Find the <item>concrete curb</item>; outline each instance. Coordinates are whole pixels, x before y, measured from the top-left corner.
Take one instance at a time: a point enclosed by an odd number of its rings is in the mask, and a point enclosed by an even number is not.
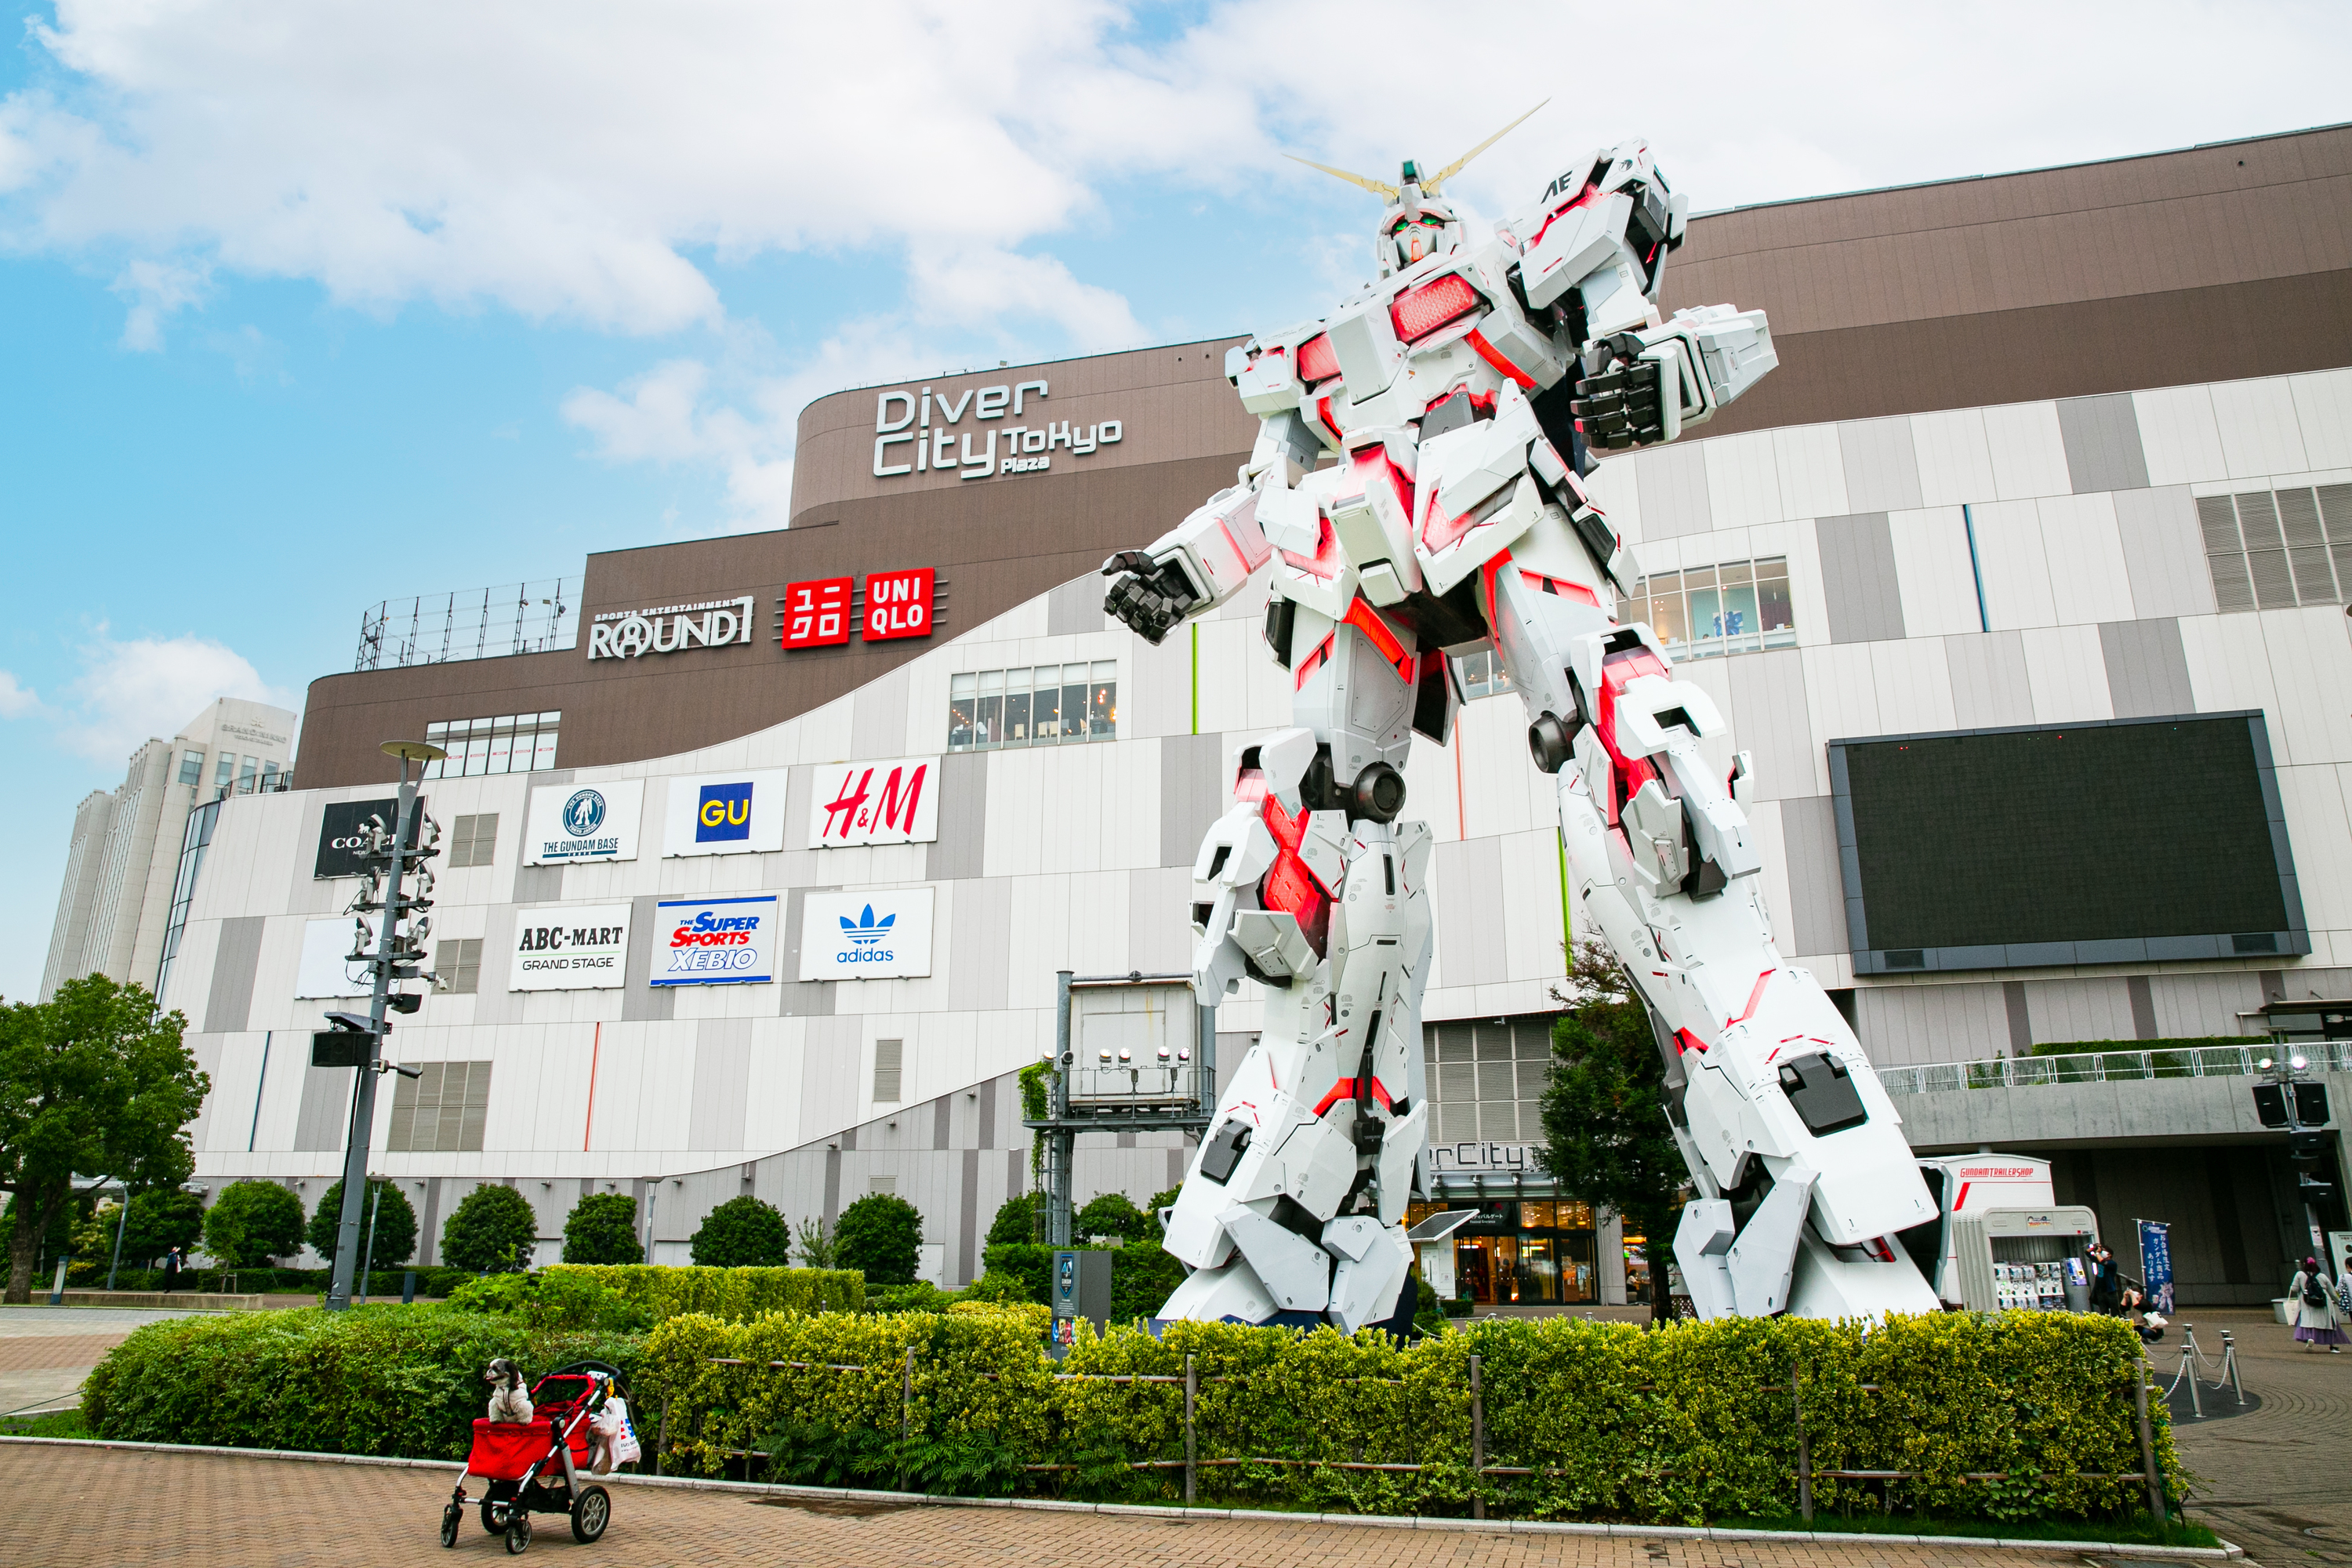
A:
[[[2135,1559],[2229,1560],[2243,1558],[2243,1549],[2225,1542],[2219,1549],[2097,1542],[1838,1532],[1783,1531],[1673,1526],[1293,1513],[1266,1510],[1087,1503],[1050,1500],[967,1498],[715,1479],[615,1474],[599,1478],[600,1484],[839,1501],[940,1507],[984,1508],[1160,1519],[1321,1523],[1326,1525],[1521,1535],[1579,1535],[1647,1541],[1780,1542],[1823,1545],[1882,1543],[2003,1550],[2060,1554],[2127,1554]],[[0,1445],[71,1446],[178,1455],[211,1455],[285,1461],[464,1471],[461,1462],[281,1450],[0,1435]]]

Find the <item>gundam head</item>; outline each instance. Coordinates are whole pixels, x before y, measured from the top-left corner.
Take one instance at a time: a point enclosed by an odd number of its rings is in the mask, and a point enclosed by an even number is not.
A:
[[[1423,176],[1417,161],[1404,161],[1398,184],[1391,184],[1293,155],[1285,155],[1380,195],[1388,203],[1375,239],[1375,260],[1380,275],[1385,278],[1427,257],[1452,252],[1465,242],[1466,235],[1457,212],[1441,195],[1444,183],[1460,172],[1469,162],[1545,105],[1541,102],[1431,176]]]

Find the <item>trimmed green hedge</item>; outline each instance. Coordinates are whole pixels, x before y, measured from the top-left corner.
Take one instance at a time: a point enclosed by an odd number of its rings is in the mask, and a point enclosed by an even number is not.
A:
[[[1202,1458],[1419,1464],[1417,1474],[1272,1463],[1202,1469],[1202,1500],[1337,1512],[1464,1514],[1475,1496],[1510,1516],[1685,1521],[1794,1512],[1796,1439],[1788,1380],[1799,1376],[1815,1469],[1919,1469],[1924,1479],[1891,1483],[1817,1480],[1820,1508],[1995,1520],[2127,1516],[2141,1506],[2138,1483],[2080,1479],[2140,1468],[2130,1381],[2139,1365],[2137,1334],[2111,1318],[2027,1313],[1899,1319],[1875,1329],[1799,1320],[1729,1320],[1655,1329],[1581,1320],[1486,1321],[1402,1347],[1384,1336],[1178,1322],[1161,1339],[1118,1326],[1099,1341],[1084,1326],[1062,1372],[1179,1375],[1189,1351],[1202,1377],[1197,1436]],[[916,1349],[911,1443],[886,1458],[903,1467],[961,1444],[966,1472],[1006,1475],[1008,1485],[1101,1497],[1177,1496],[1180,1471],[1128,1471],[1126,1463],[1182,1458],[1181,1388],[1175,1384],[1055,1380],[1035,1348],[1040,1315],[965,1305],[945,1314],[819,1315],[732,1325],[697,1314],[669,1318],[647,1338],[643,1401],[667,1405],[671,1448],[663,1468],[721,1474],[734,1453],[777,1445],[778,1469],[810,1474],[814,1451],[850,1452],[849,1436],[897,1441],[901,1356]],[[1481,1355],[1488,1464],[1538,1471],[1529,1476],[1471,1475],[1468,1359]],[[2158,1401],[2157,1448],[2174,1496],[2185,1484]],[[866,1366],[866,1373],[770,1369],[771,1360]],[[1019,1463],[1072,1467],[1018,1482]],[[1966,1475],[1999,1471],[2015,1479],[1987,1485]]]
[[[587,1276],[661,1320],[682,1313],[701,1313],[729,1321],[744,1321],[770,1313],[803,1314],[826,1311],[858,1312],[865,1308],[866,1291],[863,1275],[854,1270],[748,1267],[729,1268],[647,1265],[592,1266],[556,1264],[546,1271]]]
[[[572,1361],[604,1360],[634,1375],[642,1359],[642,1336],[533,1331],[514,1319],[394,1304],[333,1312],[307,1309],[192,1317],[142,1327],[107,1354],[85,1384],[82,1411],[91,1431],[109,1439],[462,1459],[470,1446],[471,1421],[487,1407],[481,1369],[497,1355],[513,1359],[530,1381]]]

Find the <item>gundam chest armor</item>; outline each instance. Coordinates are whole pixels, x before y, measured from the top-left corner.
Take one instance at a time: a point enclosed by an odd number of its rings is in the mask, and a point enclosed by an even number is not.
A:
[[[1240,746],[1228,761],[1232,804],[1201,845],[1192,892],[1195,991],[1211,1005],[1255,980],[1266,998],[1263,1033],[1234,1071],[1166,1222],[1166,1246],[1193,1270],[1164,1308],[1165,1317],[1401,1326],[1412,1317],[1405,1208],[1429,1187],[1421,1001],[1431,968],[1430,828],[1402,816],[1404,762],[1415,731],[1446,744],[1461,700],[1452,659],[1492,647],[1527,707],[1535,763],[1556,779],[1578,929],[1604,937],[1648,1007],[1664,1060],[1670,1116],[1696,1190],[1675,1242],[1685,1287],[1701,1314],[1869,1314],[1936,1306],[1895,1236],[1936,1215],[1889,1104],[1854,1037],[1811,974],[1780,963],[1757,877],[1745,752],[1721,777],[1698,749],[1727,728],[1704,690],[1678,679],[1649,627],[1615,622],[1616,593],[1638,570],[1582,480],[1601,453],[1670,441],[1743,393],[1776,363],[1764,314],[1719,305],[1659,316],[1659,276],[1682,235],[1685,207],[1639,142],[1595,153],[1559,171],[1536,203],[1473,245],[1441,186],[1493,139],[1430,179],[1408,163],[1395,186],[1328,169],[1388,202],[1375,243],[1381,279],[1326,318],[1258,336],[1228,355],[1227,374],[1261,431],[1238,480],[1146,549],[1112,556],[1106,608],[1153,642],[1272,571],[1264,640],[1294,685],[1292,725]]]

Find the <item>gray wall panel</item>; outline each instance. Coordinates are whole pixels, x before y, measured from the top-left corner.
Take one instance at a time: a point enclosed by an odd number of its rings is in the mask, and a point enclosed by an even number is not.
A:
[[[1227,799],[1223,784],[1224,740],[1221,733],[1166,737],[1160,743],[1160,808],[1159,864],[1164,867],[1191,866],[1209,827],[1225,809]]]
[[[1108,584],[1098,572],[1090,572],[1050,590],[1046,596],[1047,636],[1058,637],[1095,632],[1104,629],[1106,622],[1103,606]]]
[[[807,843],[814,796],[815,764],[797,764],[787,769],[785,824],[783,847],[787,854],[803,849]]]
[[[2178,620],[2169,618],[2100,624],[2099,633],[2115,714],[2118,719],[2189,713],[2195,709]]]
[[[550,903],[562,901],[563,874],[566,868],[561,865],[519,866],[515,868],[512,899],[516,903]]]
[[[1990,728],[2032,723],[2033,712],[2030,679],[2021,632],[1948,636],[1943,639],[1953,697],[1956,726],[1962,728]]]
[[[1190,912],[1191,868],[1175,866],[1129,871],[1129,963],[1148,973],[1181,973],[1192,967]]]
[[[1738,746],[1751,752],[1756,764],[1755,786],[1759,801],[1811,795],[1816,788],[1813,745],[1801,653],[1790,649],[1729,658],[1723,661],[1730,689],[1734,736]]]
[[[1434,848],[1435,894],[1440,912],[1436,958],[1439,984],[1447,986],[1499,983],[1508,978],[1501,923],[1500,864],[1502,839],[1492,837],[1437,845]]]
[[[2134,401],[2128,392],[2061,400],[2055,405],[2074,494],[2146,489],[2148,478]]]
[[[969,1281],[981,1274],[980,1220],[980,1151],[963,1150],[958,1162],[960,1180],[957,1244],[953,1256],[948,1261],[948,1276],[951,1280]]]
[[[218,938],[212,979],[204,1016],[203,1030],[207,1033],[242,1032],[247,1025],[266,916],[246,916],[223,921]]]
[[[910,670],[902,667],[857,689],[852,700],[851,755],[861,760],[891,758],[903,754],[907,741]],[[794,821],[788,819],[787,844],[795,845]]]
[[[525,994],[509,990],[512,951],[516,941],[517,911],[515,905],[493,905],[485,913],[482,956],[472,1019],[476,1026],[517,1023],[522,1020]]]
[[[2033,1043],[2032,1025],[2023,981],[2011,980],[2002,983],[2002,987],[2011,1053],[2017,1056],[2031,1056]]]
[[[1782,800],[1781,819],[1791,906],[1790,913],[1799,955],[1826,955],[1850,951],[1832,803],[1828,795]]]
[[[801,1088],[801,1137],[804,1140],[829,1138],[852,1124],[864,1094],[859,1077],[863,1064],[862,1045],[863,1018],[856,1016],[810,1019],[806,1025]]]
[[[940,778],[938,840],[929,847],[924,879],[933,881],[975,879],[982,875],[986,815],[988,756],[978,752],[950,753],[943,758]]]
[[[299,1058],[304,1075],[293,1148],[297,1152],[342,1151],[346,1146],[355,1071],[347,1068],[319,1068],[309,1064],[306,1039]]]
[[[705,1018],[698,1023],[696,1039],[696,1058],[689,1110],[688,1147],[699,1150],[725,1151],[743,1148],[748,1108],[752,1020],[748,1018]]]
[[[1838,430],[1849,505],[1863,512],[1915,510],[1924,505],[1911,425],[1906,417],[1841,422]]]
[[[793,889],[784,891],[784,938],[778,975],[779,1010],[781,1016],[829,1017],[835,1014],[835,983],[818,981],[802,983],[796,978],[800,972],[800,951],[806,897],[810,892],[828,892],[840,890],[835,887]]]
[[[675,1016],[676,987],[652,987],[648,983],[656,916],[657,896],[646,895],[633,899],[622,1004],[622,1021],[667,1021]],[[488,962],[486,943],[485,968]]]
[[[959,881],[950,892],[951,904],[948,1005],[950,1010],[1002,1010],[1007,1005],[1012,925],[1010,908],[1013,884],[1008,878]]]
[[[1637,479],[1642,532],[1645,538],[1663,538],[1709,531],[1713,526],[1710,496],[1704,453],[1695,442],[1643,453],[1633,458]]]
[[[2185,485],[2117,491],[2112,498],[2136,613],[2142,617],[2213,614],[2216,609],[2211,576],[2206,560],[2194,500]]]
[[[1821,569],[1832,641],[1840,643],[1901,639],[1905,635],[1901,595],[1888,519],[1884,510],[1817,520],[1816,525]]]

